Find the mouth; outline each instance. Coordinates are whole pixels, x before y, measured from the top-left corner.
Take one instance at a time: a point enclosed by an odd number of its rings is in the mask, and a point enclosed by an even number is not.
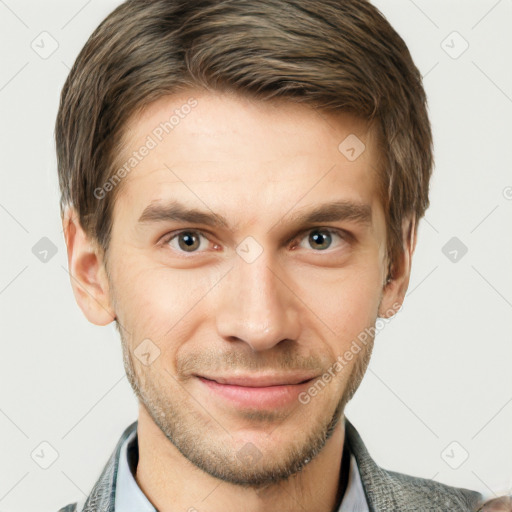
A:
[[[251,408],[264,409],[284,407],[296,402],[299,394],[306,389],[310,382],[314,380],[317,376],[308,375],[303,373],[299,374],[248,375],[242,376],[209,376],[195,375],[209,393],[212,396],[239,408]]]
[[[312,380],[316,376],[305,374],[291,374],[287,375],[281,374],[262,374],[258,375],[244,375],[222,376],[215,376],[197,375],[195,376],[221,384],[248,387],[268,387],[288,385],[295,385],[304,383]]]

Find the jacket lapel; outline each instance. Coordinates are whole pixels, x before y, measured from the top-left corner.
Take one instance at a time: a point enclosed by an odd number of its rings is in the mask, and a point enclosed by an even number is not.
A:
[[[121,447],[124,442],[137,427],[138,420],[129,425],[125,430],[121,436],[112,454],[106,464],[98,480],[94,486],[84,505],[82,512],[115,512],[115,502],[116,482],[117,478]]]

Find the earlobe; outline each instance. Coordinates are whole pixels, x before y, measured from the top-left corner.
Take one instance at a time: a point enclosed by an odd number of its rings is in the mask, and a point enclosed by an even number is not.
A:
[[[401,308],[409,284],[412,262],[412,258],[416,245],[417,236],[415,215],[411,215],[403,220],[402,227],[402,250],[399,255],[397,261],[393,262],[392,269],[392,273],[384,284],[383,287],[382,299],[380,303],[378,314],[379,318],[390,318]]]
[[[105,269],[102,252],[97,243],[91,240],[84,231],[73,208],[67,207],[63,216],[62,222],[67,249],[68,261],[68,268],[71,284],[76,301],[86,317],[92,323],[98,325],[107,325],[115,319],[115,313],[111,306],[109,284]]]

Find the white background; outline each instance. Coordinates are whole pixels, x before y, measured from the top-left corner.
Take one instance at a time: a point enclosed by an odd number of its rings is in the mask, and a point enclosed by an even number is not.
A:
[[[434,136],[436,165],[431,187],[431,206],[421,223],[409,291],[402,311],[379,333],[368,372],[345,414],[359,431],[372,456],[382,467],[484,492],[487,497],[512,491],[512,328],[512,172],[511,168],[512,60],[512,2],[508,0],[380,0],[375,3],[407,43],[424,78]],[[75,302],[70,285],[58,206],[58,190],[53,132],[60,91],[74,59],[95,27],[119,2],[110,0],[70,1],[0,0],[1,67],[0,72],[0,223],[1,233],[0,304],[2,344],[0,399],[0,511],[54,511],[89,492],[125,427],[137,418],[137,403],[124,374],[119,337],[113,327],[97,327],[88,323]],[[60,46],[48,59],[42,59],[30,46],[43,30],[49,32]],[[58,459],[46,470],[38,466],[30,455],[45,440],[58,452]],[[57,246],[57,254],[44,264],[34,256],[31,248],[44,236]],[[454,236],[467,246],[468,252],[454,264],[442,253],[443,246]],[[441,454],[455,440],[447,451],[453,465],[466,451],[470,457],[457,469],[451,469]],[[451,32],[456,31],[469,43],[469,48],[455,60],[445,50],[456,52],[464,42]]]

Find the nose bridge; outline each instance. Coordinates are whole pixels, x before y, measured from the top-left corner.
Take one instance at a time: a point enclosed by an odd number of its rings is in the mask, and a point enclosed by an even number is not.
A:
[[[275,260],[268,255],[266,251],[262,251],[254,260],[245,256],[243,252],[243,244],[240,244],[238,251],[241,256],[237,256],[233,267],[220,287],[216,312],[216,319],[218,332],[223,338],[231,340],[238,339],[248,344],[255,350],[259,351],[271,348],[284,339],[296,339],[299,326],[293,294],[284,283],[285,277],[276,265]]]

